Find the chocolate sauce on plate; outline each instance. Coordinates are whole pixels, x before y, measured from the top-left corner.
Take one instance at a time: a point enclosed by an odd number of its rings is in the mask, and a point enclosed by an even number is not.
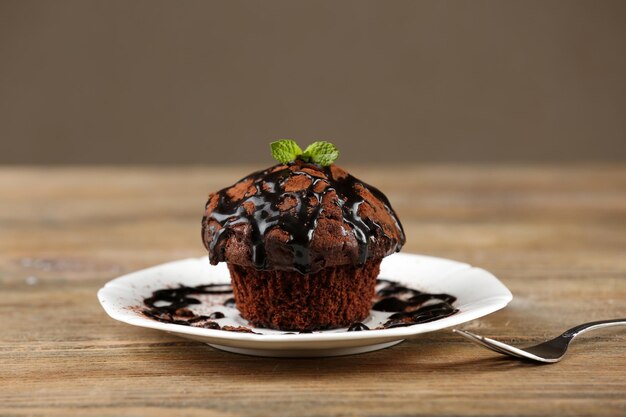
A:
[[[377,284],[385,284],[375,293],[381,298],[372,305],[372,310],[386,312],[394,312],[383,325],[383,328],[390,328],[401,327],[433,321],[452,315],[458,311],[452,304],[456,301],[456,297],[448,294],[435,294],[425,293],[418,290],[406,287],[392,281],[382,279],[378,279]]]
[[[152,296],[144,299],[143,303],[148,309],[143,310],[143,314],[160,322],[171,323],[213,329],[220,329],[219,324],[211,320],[223,318],[224,314],[220,312],[215,312],[208,316],[202,315],[197,315],[187,308],[191,305],[202,303],[196,298],[190,296],[192,295],[207,294],[228,294],[232,293],[232,288],[230,285],[218,284],[209,284],[193,287],[181,286],[171,289],[161,289],[153,292]]]
[[[360,322],[356,322],[349,326],[347,331],[349,332],[356,331],[361,331],[370,330],[370,328],[364,324]]]
[[[235,299],[231,297],[232,298],[229,298],[225,301],[224,301],[223,305],[226,307],[232,308],[236,308],[236,304]]]
[[[378,279],[377,283],[379,287],[374,298],[372,310],[386,312],[394,312],[385,322],[374,330],[402,327],[434,321],[454,314],[458,311],[452,304],[457,300],[454,296],[447,294],[431,294],[401,285],[390,280]],[[196,315],[188,307],[202,303],[195,296],[204,294],[225,295],[232,294],[232,286],[223,284],[210,284],[194,287],[181,286],[154,291],[152,295],[143,301],[146,308],[142,311],[144,315],[161,322],[226,331],[254,333],[251,329],[244,326],[221,326],[215,321],[225,317],[224,313],[217,311],[207,315]],[[347,327],[349,332],[371,330],[368,326],[360,322],[356,322]],[[231,297],[221,304],[226,307],[235,308],[235,300]],[[311,333],[311,331],[303,331],[299,333]]]

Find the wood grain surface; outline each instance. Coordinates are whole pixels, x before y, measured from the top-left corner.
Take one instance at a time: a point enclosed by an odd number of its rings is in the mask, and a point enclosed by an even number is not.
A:
[[[129,326],[108,318],[97,302],[96,290],[115,276],[162,262],[206,254],[200,240],[200,221],[207,192],[226,186],[256,167],[172,168],[1,168],[0,176],[0,416],[146,416],[328,416],[489,416],[626,415],[626,329],[614,328],[587,334],[574,343],[567,358],[560,364],[541,366],[509,360],[477,347],[446,330],[423,335],[383,351],[347,357],[314,359],[264,359],[221,352],[204,345],[152,330]],[[409,241],[403,250],[465,261],[492,271],[510,288],[515,297],[509,308],[461,327],[522,346],[557,334],[569,327],[587,321],[626,316],[626,165],[509,166],[438,166],[351,167],[355,175],[385,191],[404,223]]]

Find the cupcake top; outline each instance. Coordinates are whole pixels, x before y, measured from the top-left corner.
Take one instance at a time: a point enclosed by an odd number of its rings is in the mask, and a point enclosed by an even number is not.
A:
[[[400,250],[405,241],[403,229],[386,196],[377,189],[357,179],[331,162],[339,155],[335,148],[327,142],[318,142],[326,152],[316,157],[315,152],[308,152],[312,145],[303,152],[295,145],[294,152],[276,153],[276,145],[283,141],[272,144],[274,156],[282,162],[265,170],[252,173],[231,186],[210,195],[202,222],[202,236],[212,264],[224,261],[230,263],[265,270],[297,271],[304,274],[316,272],[326,267],[349,265],[361,266],[370,258],[379,259]]]

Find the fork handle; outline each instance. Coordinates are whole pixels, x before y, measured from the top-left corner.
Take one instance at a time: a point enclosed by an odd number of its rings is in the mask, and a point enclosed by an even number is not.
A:
[[[587,323],[579,325],[568,330],[561,335],[561,337],[568,338],[573,338],[580,334],[591,330],[614,326],[622,325],[626,325],[626,318],[622,318],[620,319],[616,319],[597,321]]]

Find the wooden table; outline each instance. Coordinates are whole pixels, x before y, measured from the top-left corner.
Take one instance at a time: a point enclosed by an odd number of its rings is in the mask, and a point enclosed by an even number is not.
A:
[[[44,415],[49,416],[201,416],[293,415],[300,416],[399,416],[626,415],[626,332],[618,327],[594,333],[575,343],[564,363],[542,366],[508,360],[473,345],[446,330],[423,335],[386,350],[349,357],[314,359],[266,359],[219,352],[205,345],[155,331],[129,326],[108,318],[95,298],[97,289],[114,276],[166,261],[206,254],[200,240],[200,219],[207,192],[228,185],[256,167],[200,168],[1,168],[0,176],[0,416]],[[404,250],[461,260],[491,270],[513,291],[515,299],[506,309],[462,327],[520,345],[543,339],[581,322],[626,316],[626,165],[510,166],[438,166],[352,167],[355,175],[385,190],[404,223],[409,240]]]

